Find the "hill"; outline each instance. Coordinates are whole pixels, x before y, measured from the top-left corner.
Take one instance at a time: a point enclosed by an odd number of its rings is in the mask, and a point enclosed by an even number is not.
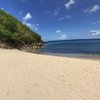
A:
[[[15,18],[11,15],[2,10],[0,10],[0,47],[5,48],[12,48],[21,49],[25,48],[24,49],[28,47],[28,48],[32,48],[36,47],[35,48],[42,45],[43,43],[42,39],[41,41],[41,36],[34,32],[28,27],[25,25],[20,21]]]

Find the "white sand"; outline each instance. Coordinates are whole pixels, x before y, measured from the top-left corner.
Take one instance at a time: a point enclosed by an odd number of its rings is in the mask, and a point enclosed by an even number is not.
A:
[[[33,54],[19,51],[15,50],[4,50],[0,49],[0,100],[100,100],[100,61],[83,59],[70,58],[58,57],[42,55]]]

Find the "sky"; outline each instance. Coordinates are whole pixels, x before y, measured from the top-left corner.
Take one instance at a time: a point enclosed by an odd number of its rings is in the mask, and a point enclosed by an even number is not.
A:
[[[85,39],[96,38],[100,38],[100,0],[0,0],[0,8],[10,14],[11,14],[19,20],[24,24],[25,24],[29,27],[34,31],[41,35],[41,36],[44,41],[56,40],[60,40],[77,39]]]

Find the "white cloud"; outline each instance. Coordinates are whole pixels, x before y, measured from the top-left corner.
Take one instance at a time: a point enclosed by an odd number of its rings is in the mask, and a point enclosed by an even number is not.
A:
[[[63,40],[66,40],[67,39],[67,35],[66,34],[64,34],[62,35],[57,39]]]
[[[4,8],[0,8],[2,10],[4,10]]]
[[[72,18],[71,17],[70,15],[67,15],[63,17],[60,17],[59,16],[58,21],[62,21],[68,19]]]
[[[53,13],[56,17],[59,13],[60,8],[57,7],[53,12]]]
[[[92,13],[97,11],[100,10],[100,6],[98,5],[94,5],[93,7],[89,8],[88,8],[83,12],[87,12]]]
[[[23,18],[24,23],[25,22],[32,18],[31,14],[29,13],[27,13]]]
[[[50,11],[46,11],[42,14],[46,15],[50,13]]]
[[[39,29],[38,28],[39,24],[33,24],[33,30],[38,31]]]
[[[97,23],[100,24],[100,20],[98,20]]]
[[[69,0],[69,2],[67,3],[65,3],[65,7],[68,9],[70,9],[71,5],[75,4],[75,1],[73,0]]]
[[[33,29],[33,25],[30,23],[25,23],[25,25],[26,25],[32,29]]]
[[[91,32],[90,30],[90,34],[93,36],[96,35],[100,35],[100,30],[93,30]]]
[[[56,30],[56,33],[61,33],[61,30]]]
[[[22,23],[26,25],[31,29],[35,31],[38,31],[39,29],[38,30],[39,24],[35,24],[29,23],[25,22],[27,23]]]
[[[57,10],[56,12],[55,10],[54,15],[57,16],[59,12]]]
[[[69,19],[72,17],[69,15],[67,15],[66,18]]]
[[[23,24],[27,25],[29,28],[35,31],[37,31],[39,26],[39,24],[33,24],[28,22],[28,20],[32,18],[31,14],[29,13],[27,13],[23,18]]]
[[[100,20],[95,21],[97,22],[92,22],[91,25],[98,24],[100,24]]]
[[[52,15],[57,16],[58,15],[60,11],[59,12],[60,8],[56,7],[58,8],[53,9],[55,10],[49,11],[49,10],[44,12],[43,14],[46,15]]]

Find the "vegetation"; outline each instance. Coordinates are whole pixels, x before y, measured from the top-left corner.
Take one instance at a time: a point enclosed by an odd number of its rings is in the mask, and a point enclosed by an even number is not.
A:
[[[42,39],[41,41],[41,36],[31,30],[30,28],[23,24],[15,18],[9,14],[5,12],[2,10],[0,10],[0,45],[3,44],[7,47],[15,48],[20,49],[26,46],[31,46],[29,47],[35,46],[39,44],[42,45],[43,43]]]

